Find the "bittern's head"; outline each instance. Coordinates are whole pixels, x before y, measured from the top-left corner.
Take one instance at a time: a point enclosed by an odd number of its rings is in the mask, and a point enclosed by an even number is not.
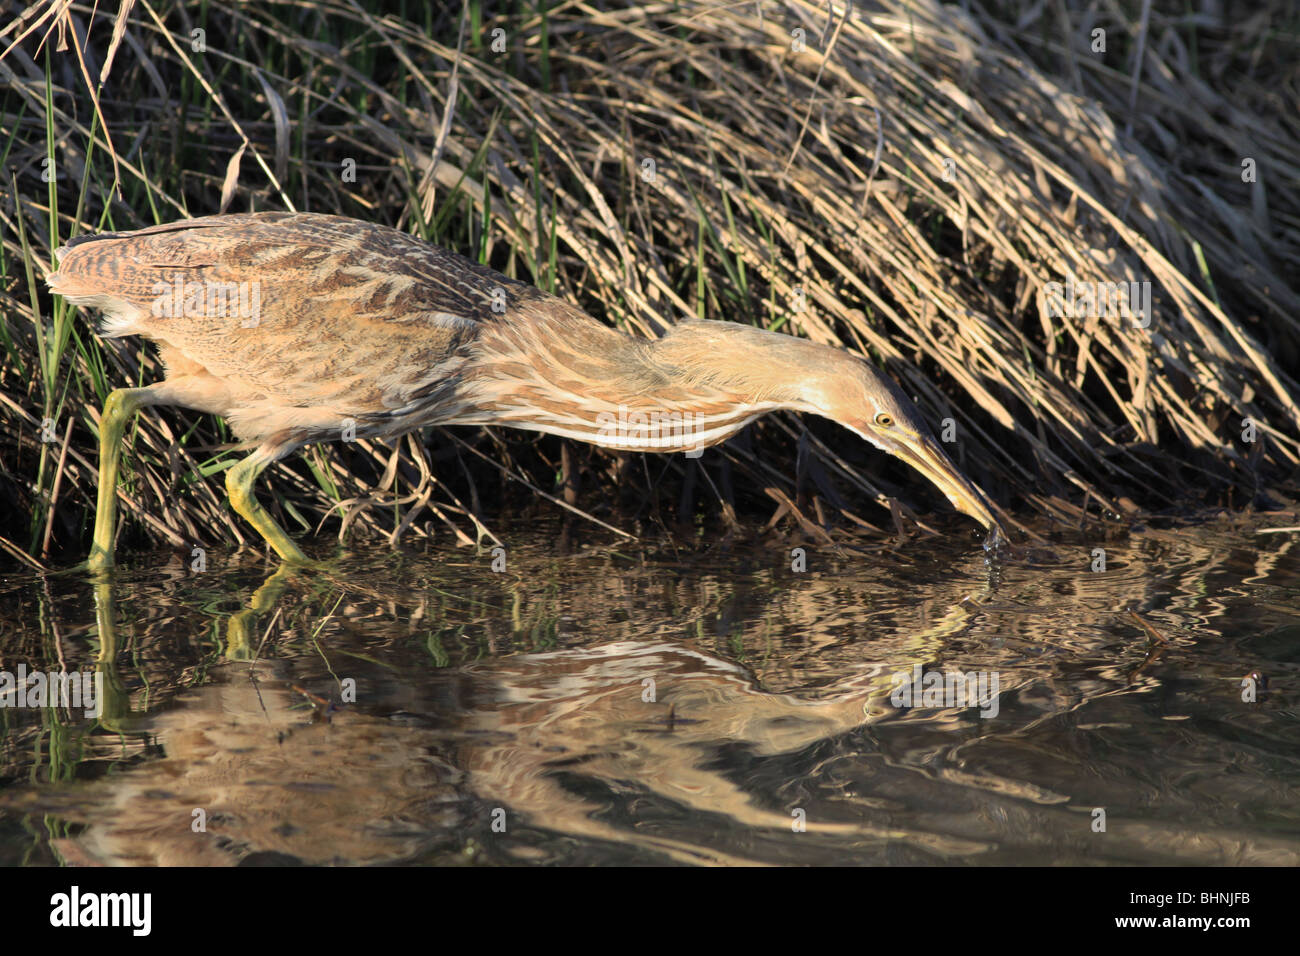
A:
[[[1006,537],[984,494],[962,474],[933,436],[920,411],[895,383],[864,362],[842,352],[843,361],[836,362],[838,374],[824,376],[806,386],[810,403],[818,413],[843,425],[878,447],[908,463],[941,490],[956,509],[978,521],[985,528]]]
[[[866,362],[841,349],[782,334],[732,323],[707,321],[681,324],[653,347],[653,356],[670,384],[708,384],[728,389],[744,403],[792,408],[830,418],[911,465],[944,492],[955,507],[1002,537],[1006,536],[983,493],[962,474],[934,438],[919,410],[892,381]]]

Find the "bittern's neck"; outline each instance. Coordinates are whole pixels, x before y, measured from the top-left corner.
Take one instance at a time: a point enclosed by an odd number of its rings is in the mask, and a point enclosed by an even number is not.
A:
[[[836,360],[852,361],[843,353],[796,338],[727,322],[706,321],[682,324],[657,341],[638,340],[593,323],[519,343],[518,350],[503,343],[491,343],[480,358],[473,386],[474,404],[484,412],[474,420],[557,434],[620,450],[672,452],[702,448],[721,442],[764,413],[781,408],[818,412],[809,392],[824,386]]]
[[[821,394],[836,384],[841,376],[851,375],[860,363],[846,352],[792,336],[730,322],[702,321],[680,325],[651,346],[651,360],[681,387],[719,391],[741,404],[825,414]]]

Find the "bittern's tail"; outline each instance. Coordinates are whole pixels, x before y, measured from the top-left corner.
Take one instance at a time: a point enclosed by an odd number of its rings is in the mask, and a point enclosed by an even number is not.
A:
[[[101,240],[120,238],[115,232],[76,237],[53,253],[58,269],[46,277],[47,288],[70,303],[90,309],[99,309],[104,313],[99,332],[105,337],[118,337],[138,333],[137,322],[149,314],[148,307],[112,290],[113,269],[104,269],[108,243],[101,244]]]

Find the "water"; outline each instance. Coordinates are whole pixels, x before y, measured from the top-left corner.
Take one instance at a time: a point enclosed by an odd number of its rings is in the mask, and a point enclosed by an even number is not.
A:
[[[794,571],[793,544],[624,543],[537,524],[507,529],[504,571],[470,548],[421,554],[351,551],[326,570],[274,575],[258,556],[209,557],[201,574],[172,553],[133,555],[109,585],[94,587],[82,576],[9,576],[0,581],[0,649],[4,670],[96,668],[106,676],[103,716],[55,707],[1,710],[0,862],[10,865],[76,863],[753,864],[1300,864],[1300,754],[1296,692],[1300,642],[1300,556],[1296,537],[1223,521],[1191,527],[1151,528],[1101,541],[1068,536],[990,567],[973,533],[888,546],[865,540],[849,554],[805,544],[806,571]],[[970,696],[897,705],[904,678],[961,672],[977,679]],[[1248,674],[1266,680],[1255,701],[1243,700]],[[1106,571],[1093,571],[1094,547],[1105,548]]]

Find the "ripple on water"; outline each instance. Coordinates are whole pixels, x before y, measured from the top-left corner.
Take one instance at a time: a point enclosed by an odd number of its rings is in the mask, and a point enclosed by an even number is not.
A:
[[[1300,564],[1287,541],[1216,526],[1152,530],[1104,542],[1105,571],[1095,570],[1094,543],[1066,539],[994,558],[960,540],[922,539],[901,550],[867,546],[838,556],[805,544],[807,571],[792,572],[789,546],[732,548],[727,554],[583,540],[557,556],[555,528],[510,528],[507,571],[493,573],[490,554],[351,552],[326,571],[266,578],[258,561],[214,561],[198,576],[170,555],[145,555],[99,590],[72,576],[6,584],[0,592],[5,668],[93,667],[102,642],[108,660],[105,716],[99,722],[62,709],[8,710],[4,753],[12,783],[0,796],[0,843],[7,862],[233,863],[274,859],[316,863],[1060,863],[1295,864],[1300,861],[1296,702]],[[61,836],[33,839],[24,820],[38,813],[65,823]],[[983,701],[963,695],[965,674],[996,681],[996,695]],[[1252,702],[1241,679],[1255,672],[1271,679]],[[193,810],[204,810],[207,834],[193,838]],[[924,680],[939,681],[943,694],[927,700]],[[1105,840],[1092,829],[1099,809],[1106,814]]]

